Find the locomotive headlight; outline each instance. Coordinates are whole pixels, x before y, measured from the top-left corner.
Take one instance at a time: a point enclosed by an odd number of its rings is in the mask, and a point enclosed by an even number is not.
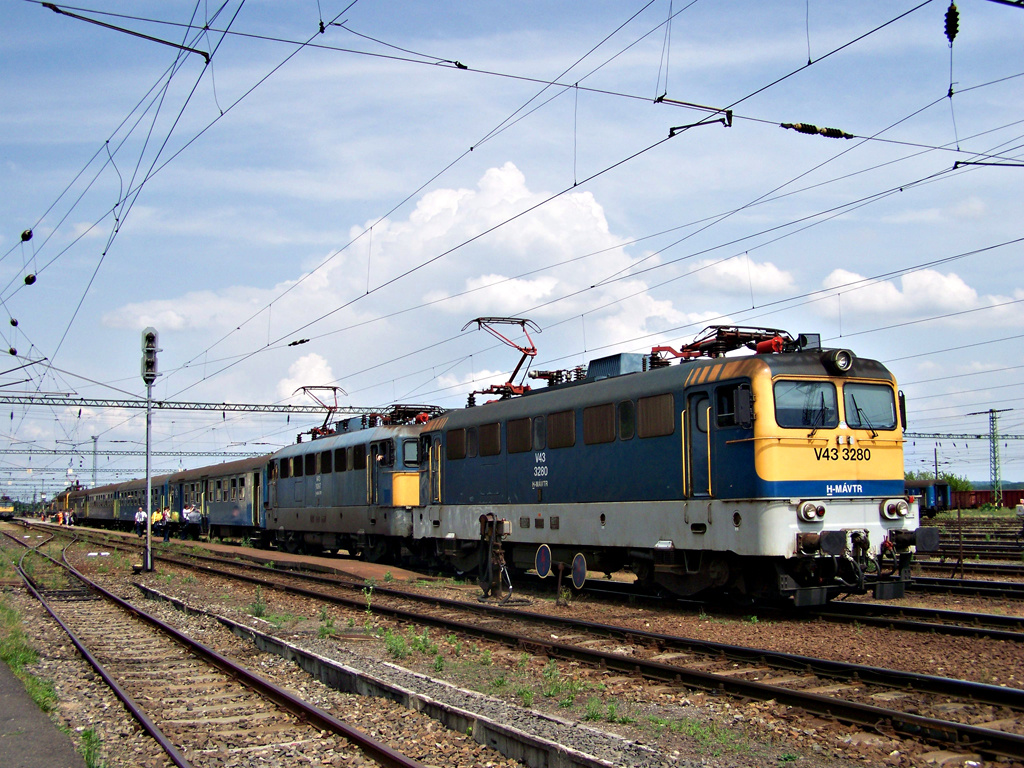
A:
[[[885,519],[892,520],[896,520],[906,517],[909,512],[909,505],[905,499],[890,499],[882,503],[881,510],[882,515]]]
[[[824,504],[812,502],[809,501],[802,504],[798,513],[800,519],[806,522],[814,522],[822,519],[827,511]]]
[[[851,351],[842,349],[831,350],[824,355],[823,361],[826,367],[834,374],[843,374],[848,372],[852,369],[855,358]]]

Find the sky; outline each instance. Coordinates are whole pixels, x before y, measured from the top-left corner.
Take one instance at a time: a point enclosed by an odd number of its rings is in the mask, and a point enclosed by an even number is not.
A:
[[[37,2],[2,0],[6,32],[0,40],[0,312],[9,365],[0,370],[0,396],[58,395],[101,400],[146,397],[140,369],[142,329],[156,327],[161,348],[154,400],[314,404],[303,386],[337,386],[339,406],[376,408],[394,402],[462,407],[469,391],[505,381],[521,355],[468,323],[479,316],[528,318],[539,327],[533,369],[573,368],[599,356],[687,343],[708,324],[733,324],[821,334],[823,342],[888,364],[907,395],[910,433],[985,434],[995,409],[1001,435],[1024,434],[1024,293],[1021,191],[1024,178],[1024,9],[985,0],[962,0],[952,48],[946,35],[944,2],[756,2],[752,0],[554,3],[267,2],[133,3],[97,0],[56,13]],[[73,480],[103,484],[144,474],[144,457],[104,453],[145,449],[145,410],[5,403],[0,480],[16,498],[52,493]],[[153,451],[270,452],[323,420],[313,415],[164,410],[152,415]],[[905,467],[989,480],[988,441],[943,438],[909,440]],[[1003,480],[1024,480],[1024,440],[1000,442]],[[153,456],[154,472],[216,463],[209,457]],[[782,127],[796,124],[842,131],[839,138]]]

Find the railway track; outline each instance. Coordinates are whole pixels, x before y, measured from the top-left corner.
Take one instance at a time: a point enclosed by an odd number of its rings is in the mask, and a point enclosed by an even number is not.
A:
[[[836,601],[825,608],[811,609],[808,614],[824,620],[859,623],[909,631],[971,637],[986,637],[1014,642],[1024,642],[1024,618],[994,614],[887,605],[883,603],[860,603]],[[920,591],[958,591],[964,594],[1024,599],[1024,585],[1004,582],[967,582],[956,579],[917,578],[914,583]],[[624,599],[660,601],[657,596],[637,591],[632,584],[598,581],[595,589],[596,593]],[[245,566],[237,560],[191,552],[183,558],[164,553],[156,555],[156,559],[187,566],[191,561],[231,567]],[[290,569],[289,574],[310,583],[323,583],[361,591],[366,585],[353,581]],[[691,609],[700,609],[703,603],[672,598],[673,602]],[[402,596],[409,594],[377,585],[378,594]],[[266,573],[263,566],[253,566],[259,574]],[[120,540],[113,545],[123,545]]]
[[[948,559],[944,561],[934,561],[922,560],[914,564],[915,570],[924,573],[943,573],[952,574],[961,570],[966,574],[1000,576],[998,577],[1019,579],[1024,577],[1024,565],[1016,563],[982,562],[971,560],[965,560],[962,564],[955,559]]]
[[[923,632],[966,637],[985,638],[1019,643],[1024,642],[1024,617],[993,614],[982,614],[931,608],[921,608],[868,603],[835,602],[825,607],[812,609],[811,613],[819,619],[847,623],[854,622],[861,624],[905,631]]]
[[[174,765],[184,768],[215,755],[231,755],[236,765],[263,764],[281,760],[300,744],[305,755],[322,761],[357,752],[375,764],[397,768],[422,768],[422,764],[403,755],[266,680],[102,588],[65,563],[49,559],[48,568],[63,566],[67,584],[58,587],[42,585],[23,565],[26,557],[45,557],[28,548],[16,566],[27,587],[146,731],[156,740]]]
[[[1024,600],[1024,583],[1016,582],[981,580],[972,580],[949,577],[928,577],[918,576],[913,579],[907,591],[921,593],[933,593],[1014,600]]]
[[[1003,615],[898,606],[876,603],[857,603],[837,601],[824,608],[810,610],[809,614],[824,620],[859,623],[909,631],[971,637],[986,637],[1014,642],[1024,642],[1024,618]],[[987,589],[993,589],[993,596],[1024,598],[1024,584],[1015,585],[1002,582],[964,582],[954,579],[918,579],[923,588],[934,587],[937,591],[942,587],[965,586],[967,594],[976,594]],[[596,581],[595,593],[623,599],[662,602],[658,597],[636,590],[634,584]],[[158,554],[156,558],[186,566],[192,561],[211,564],[215,566],[240,567],[239,561],[217,556],[189,553],[184,559],[166,554]],[[321,583],[353,589],[363,590],[364,584],[338,578],[308,573],[300,570],[287,573],[310,583]],[[671,598],[673,604],[683,605],[690,610],[700,609],[704,603]],[[407,594],[377,585],[377,594]],[[263,566],[255,566],[258,573],[265,573]]]
[[[428,625],[555,658],[570,659],[602,669],[755,699],[772,700],[871,729],[884,722],[899,735],[954,746],[966,744],[991,755],[1018,756],[1024,752],[1024,690],[934,676],[929,676],[715,643],[537,614],[520,610],[416,596],[376,587],[373,613],[418,626]],[[359,611],[365,610],[364,585],[321,576],[299,575],[267,572],[234,562],[206,565],[160,556],[206,574],[242,581],[320,602],[329,602]],[[326,586],[345,591],[360,590],[352,597],[325,590]]]
[[[967,744],[990,755],[1017,756],[1024,753],[1024,690],[934,676],[925,676],[808,657],[740,647],[527,613],[521,610],[417,596],[377,586],[373,611],[413,625],[429,625],[553,657],[577,660],[600,668],[754,699],[772,699],[870,729],[884,721],[897,735],[954,746]],[[205,562],[222,561],[211,566],[161,554],[159,558],[202,572],[360,611],[365,610],[364,584],[305,574],[267,573],[265,568],[203,556]],[[361,593],[352,597],[325,591],[324,587]],[[953,632],[938,628],[933,615],[929,631]],[[881,621],[888,627],[895,621],[891,617]],[[552,640],[552,624],[559,639]],[[997,634],[994,628],[980,634]]]

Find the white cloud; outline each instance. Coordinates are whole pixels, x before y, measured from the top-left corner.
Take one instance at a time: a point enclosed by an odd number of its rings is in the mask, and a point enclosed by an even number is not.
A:
[[[328,362],[319,354],[313,353],[304,356],[293,362],[289,367],[287,376],[278,381],[276,388],[278,397],[283,400],[288,400],[297,404],[312,404],[310,396],[300,393],[296,394],[297,390],[304,386],[323,386],[330,385],[336,380]],[[334,397],[328,393],[326,402],[330,405],[334,404]]]
[[[929,269],[909,273],[902,276],[896,281],[880,281],[868,280],[859,274],[842,269],[835,269],[823,281],[824,288],[834,288],[841,297],[840,301],[823,301],[816,304],[827,316],[835,317],[842,311],[845,315],[850,312],[891,317],[903,317],[919,315],[930,317],[986,307],[994,308],[984,316],[986,322],[1019,318],[1020,313],[1011,309],[996,306],[1012,301],[1009,297],[998,295],[981,295],[955,273],[943,273]],[[979,321],[968,316],[960,322],[975,323]],[[1020,288],[1013,294],[1018,297],[1023,294]]]
[[[754,296],[773,295],[794,290],[795,284],[792,274],[777,267],[771,262],[756,262],[745,253],[725,260],[705,260],[698,263],[697,279],[702,284],[713,288],[723,293],[734,295]]]

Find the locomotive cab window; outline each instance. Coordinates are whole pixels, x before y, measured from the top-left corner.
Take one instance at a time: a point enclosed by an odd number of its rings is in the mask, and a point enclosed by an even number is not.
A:
[[[891,430],[896,428],[896,409],[892,388],[886,385],[854,383],[844,383],[843,390],[844,412],[846,422],[851,428]]]
[[[751,421],[752,409],[751,396],[749,384],[743,383],[723,386],[716,389],[716,422],[718,427],[744,426],[749,427]]]
[[[403,441],[402,445],[403,457],[403,463],[405,467],[418,467],[420,461],[419,454],[419,444],[417,440],[413,439]]]
[[[773,389],[774,393],[776,420],[780,427],[817,429],[822,428],[835,428],[839,424],[837,396],[834,384],[824,381],[800,381],[784,380],[776,382]]]
[[[395,463],[395,445],[393,440],[387,440],[372,445],[375,455],[375,461],[382,466],[389,467],[393,467]]]

